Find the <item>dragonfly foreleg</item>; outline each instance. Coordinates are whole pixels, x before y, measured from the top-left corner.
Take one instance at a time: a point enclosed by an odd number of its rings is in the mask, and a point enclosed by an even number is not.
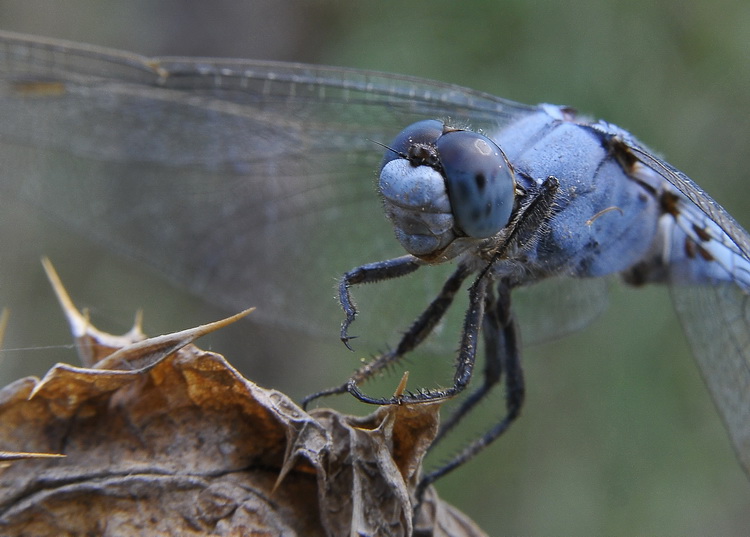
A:
[[[301,403],[304,409],[310,402],[318,398],[347,392],[349,383],[362,383],[383,369],[397,362],[406,354],[420,345],[439,322],[448,310],[466,278],[472,271],[466,266],[461,264],[445,283],[439,294],[420,315],[403,335],[395,349],[379,356],[365,364],[356,371],[345,384],[335,387],[307,396]],[[357,272],[357,268],[350,273]]]
[[[342,342],[351,350],[349,342],[353,337],[348,336],[348,328],[355,319],[358,312],[349,292],[350,286],[366,283],[371,283],[401,277],[413,272],[425,264],[413,256],[407,255],[397,258],[363,265],[348,272],[341,278],[339,285],[339,300],[346,317],[342,324],[340,335]]]
[[[356,383],[351,379],[348,384],[348,391],[360,400],[367,403],[380,405],[391,404],[400,404],[423,403],[442,400],[453,397],[465,389],[471,378],[476,355],[480,328],[484,314],[485,300],[488,286],[491,276],[488,272],[483,272],[475,281],[469,289],[469,307],[465,317],[453,386],[446,389],[420,391],[416,393],[408,393],[388,398],[374,398],[366,395],[360,391]]]
[[[419,346],[433,330],[443,317],[451,305],[462,284],[471,272],[469,268],[461,264],[445,283],[439,294],[420,315],[403,335],[395,349],[378,357],[366,364],[353,374],[349,381],[358,384],[365,381],[377,372],[395,363],[405,355]]]

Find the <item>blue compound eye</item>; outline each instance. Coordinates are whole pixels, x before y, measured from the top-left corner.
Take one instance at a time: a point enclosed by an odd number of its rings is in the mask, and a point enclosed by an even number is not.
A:
[[[468,236],[476,238],[486,238],[495,234],[508,224],[513,207],[515,186],[514,175],[501,149],[487,137],[470,131],[452,131],[440,136],[436,144],[446,183],[447,190],[456,224]]]
[[[389,146],[392,150],[387,150],[381,164],[381,169],[388,163],[399,158],[409,153],[409,149],[415,144],[430,144],[434,145],[437,140],[443,133],[443,123],[436,120],[424,120],[412,124],[407,127],[398,134]]]

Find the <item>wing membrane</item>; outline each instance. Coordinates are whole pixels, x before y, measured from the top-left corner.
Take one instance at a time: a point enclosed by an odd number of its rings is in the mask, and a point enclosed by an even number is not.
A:
[[[672,286],[670,290],[675,307],[704,379],[729,433],[735,451],[746,472],[750,472],[750,377],[750,364],[748,360],[750,353],[750,303],[746,294],[735,285],[726,284],[717,286]]]
[[[696,230],[709,230],[710,242],[702,243],[721,269],[715,281],[701,285],[687,285],[676,277],[670,286],[672,300],[703,377],[728,431],[737,455],[746,472],[750,473],[750,314],[748,265],[750,267],[750,236],[726,211],[686,175],[634,143],[629,143],[630,147],[641,162],[656,172],[684,195],[693,205],[680,208],[676,220],[688,237],[700,244],[702,239],[696,236]]]
[[[312,331],[324,324],[326,333],[334,333],[341,316],[333,297],[333,280],[360,263],[402,255],[382,214],[373,183],[382,151],[372,140],[388,142],[405,124],[420,118],[449,116],[478,128],[488,128],[534,109],[456,86],[379,73],[302,65],[248,61],[142,57],[127,53],[1,33],[0,44],[0,157],[4,163],[0,184],[3,199],[23,199],[101,243],[153,265],[179,283],[213,302],[236,309],[257,304],[259,317]],[[377,296],[369,307],[378,312]]]

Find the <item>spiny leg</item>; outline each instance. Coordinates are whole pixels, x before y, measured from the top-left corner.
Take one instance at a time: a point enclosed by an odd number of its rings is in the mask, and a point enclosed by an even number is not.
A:
[[[432,445],[433,447],[443,438],[500,382],[503,372],[503,358],[506,348],[508,326],[512,321],[510,306],[510,289],[506,284],[500,283],[498,290],[501,295],[496,297],[491,288],[488,292],[486,299],[485,314],[482,325],[482,331],[484,343],[485,363],[483,382],[481,386],[469,395],[442,425],[439,432]]]
[[[510,286],[505,282],[500,282],[498,286],[497,319],[500,325],[497,356],[499,361],[491,362],[491,368],[498,366],[497,372],[505,375],[506,405],[506,414],[501,421],[479,438],[467,446],[447,464],[423,477],[416,491],[417,507],[426,488],[438,479],[471,459],[505,432],[513,421],[519,416],[525,393],[523,375],[520,363],[520,356],[517,326],[512,316],[510,306]],[[495,252],[495,259],[502,259],[512,245],[522,246],[533,240],[556,210],[555,201],[559,188],[559,181],[555,176],[549,176],[530,197],[512,225],[512,230],[505,243]],[[448,423],[449,427],[454,427],[465,413],[460,406],[458,418],[451,418]],[[482,280],[486,273],[492,271],[492,262],[478,278]],[[490,379],[495,374],[495,370],[490,368]],[[494,340],[490,337],[490,344],[495,345]],[[474,406],[476,401],[468,404]]]
[[[467,277],[472,271],[464,265],[460,265],[444,284],[439,294],[420,315],[403,335],[395,349],[378,357],[361,368],[350,378],[349,382],[361,383],[369,379],[372,375],[386,367],[395,363],[422,343],[440,321],[451,305],[456,294]]]
[[[501,367],[504,374],[504,381],[506,393],[506,414],[498,423],[483,435],[467,446],[449,462],[440,468],[424,476],[417,489],[416,494],[417,500],[421,501],[422,495],[427,487],[438,479],[471,459],[505,432],[508,428],[519,415],[524,399],[525,391],[522,368],[521,367],[517,326],[508,309],[508,323],[502,328],[502,336],[500,340],[504,344],[500,347]],[[501,297],[504,292],[509,293],[510,289],[499,289]]]
[[[471,271],[467,266],[461,264],[446,282],[438,295],[420,315],[403,335],[400,341],[395,349],[378,357],[364,365],[354,373],[347,383],[307,396],[301,403],[303,408],[317,398],[347,392],[349,382],[362,383],[386,367],[397,362],[406,354],[420,345],[442,318],[451,305],[459,289]],[[356,269],[349,273],[356,273]]]
[[[443,400],[454,396],[463,391],[470,381],[473,371],[480,328],[484,314],[485,299],[491,275],[488,271],[483,271],[477,278],[469,289],[469,307],[465,317],[453,386],[447,389],[439,390],[423,391],[416,393],[409,393],[390,398],[377,398],[371,397],[361,392],[353,380],[349,381],[347,387],[349,392],[363,402],[376,405],[422,403]]]
[[[415,271],[425,263],[410,255],[401,257],[360,266],[344,274],[339,283],[339,300],[346,317],[342,324],[340,334],[342,342],[352,351],[349,342],[353,337],[348,336],[348,329],[355,319],[358,312],[349,292],[350,286],[366,283],[370,283],[402,277]]]

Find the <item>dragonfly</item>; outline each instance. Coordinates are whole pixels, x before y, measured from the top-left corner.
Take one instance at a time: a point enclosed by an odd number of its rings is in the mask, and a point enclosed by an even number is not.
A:
[[[151,58],[103,48],[2,32],[0,38],[0,202],[26,204],[97,242],[154,267],[198,295],[232,309],[258,305],[258,319],[307,332],[333,334],[343,318],[340,337],[348,345],[357,345],[349,331],[361,309],[384,313],[412,305],[413,297],[374,293],[360,308],[353,303],[360,284],[399,278],[418,271],[426,276],[435,297],[405,330],[394,348],[361,367],[347,383],[308,396],[305,404],[322,395],[347,392],[373,404],[415,404],[452,397],[469,386],[478,347],[485,353],[484,379],[442,426],[442,437],[491,390],[502,382],[506,393],[506,416],[445,466],[423,477],[422,488],[477,454],[516,420],[525,397],[517,327],[527,327],[535,339],[553,338],[580,329],[603,309],[607,277],[617,276],[630,285],[667,284],[677,313],[743,469],[750,470],[750,315],[746,301],[750,288],[750,240],[746,231],[698,185],[616,125],[583,117],[567,106],[521,104],[456,85],[391,74],[311,65],[229,59]],[[363,382],[432,338],[460,342],[455,376],[449,388],[427,389],[390,398],[374,397],[363,391]],[[468,305],[463,326],[445,330],[440,324],[456,295],[468,280]],[[332,300],[334,279],[339,277],[338,300]]]

